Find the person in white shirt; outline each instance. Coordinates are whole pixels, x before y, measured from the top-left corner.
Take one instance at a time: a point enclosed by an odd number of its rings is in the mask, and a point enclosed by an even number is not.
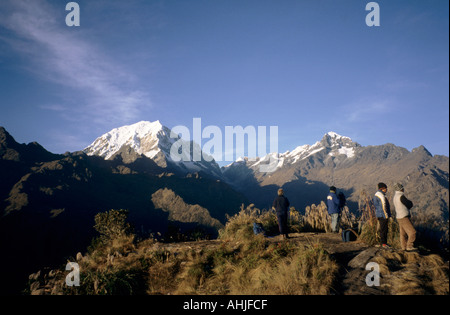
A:
[[[416,231],[412,224],[410,219],[411,217],[410,209],[413,207],[413,203],[409,200],[408,200],[404,194],[404,186],[397,182],[394,186],[395,194],[393,199],[393,203],[395,208],[397,222],[399,223],[400,235],[400,240],[402,249],[408,251],[413,251],[417,249],[414,246],[414,242],[416,239]]]

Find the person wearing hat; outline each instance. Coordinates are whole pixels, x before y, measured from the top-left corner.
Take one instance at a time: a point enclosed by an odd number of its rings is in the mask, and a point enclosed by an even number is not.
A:
[[[282,188],[278,189],[278,195],[275,199],[273,203],[272,207],[276,212],[279,228],[280,234],[282,234],[284,239],[285,239],[289,238],[288,233],[288,227],[287,222],[289,206],[290,205],[289,200],[284,196],[284,192]]]
[[[335,233],[339,232],[339,223],[340,205],[340,201],[336,194],[336,187],[331,185],[329,193],[327,197],[327,206],[328,212],[331,218],[331,229],[333,233]]]
[[[390,205],[388,200],[386,197],[387,185],[381,182],[378,185],[378,190],[375,194],[373,201],[375,209],[375,214],[378,220],[379,224],[380,243],[384,248],[388,248],[387,242],[388,228],[388,223],[390,216],[391,218]]]
[[[396,214],[396,218],[399,225],[400,235],[400,241],[402,249],[408,251],[413,251],[417,249],[414,246],[414,242],[416,238],[416,231],[411,222],[410,217],[411,217],[410,210],[413,206],[413,203],[409,200],[408,200],[404,194],[404,186],[397,182],[394,186],[395,194],[393,200],[393,202]]]

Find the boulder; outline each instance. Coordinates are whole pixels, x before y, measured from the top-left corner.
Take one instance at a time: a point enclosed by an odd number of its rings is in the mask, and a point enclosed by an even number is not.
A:
[[[349,267],[354,268],[360,268],[365,269],[365,268],[367,264],[377,253],[380,249],[375,247],[371,247],[361,252],[351,260],[348,264]]]

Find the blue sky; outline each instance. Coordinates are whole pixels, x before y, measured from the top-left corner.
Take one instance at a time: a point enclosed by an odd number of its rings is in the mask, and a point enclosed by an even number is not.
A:
[[[168,128],[183,124],[192,130],[192,119],[200,116],[203,125],[228,126],[278,126],[280,153],[304,144],[313,144],[330,130],[349,137],[365,146],[392,143],[410,149],[423,144],[433,154],[449,155],[449,2],[445,0],[399,0],[379,1],[381,26],[369,28],[365,22],[367,1],[355,0],[159,0],[80,0],[81,22],[80,27],[68,27],[65,23],[67,0],[0,0],[0,123],[21,143],[36,141],[54,153],[81,150],[110,129],[144,120],[159,120]]]

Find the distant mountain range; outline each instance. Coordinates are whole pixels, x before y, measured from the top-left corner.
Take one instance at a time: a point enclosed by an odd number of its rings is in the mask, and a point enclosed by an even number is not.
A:
[[[378,182],[385,182],[391,189],[388,195],[393,194],[393,184],[399,182],[404,185],[406,194],[415,202],[415,210],[423,214],[432,215],[435,219],[448,220],[449,198],[449,157],[439,155],[433,156],[425,147],[419,146],[411,151],[391,144],[364,147],[347,137],[339,135],[333,132],[329,132],[319,141],[312,145],[303,145],[282,154],[271,153],[279,160],[276,171],[269,173],[261,173],[258,169],[259,163],[269,160],[269,156],[251,160],[247,158],[241,159],[223,168],[223,175],[226,181],[260,207],[268,207],[275,192],[278,187],[283,187],[292,204],[298,209],[303,210],[307,205],[319,203],[327,193],[329,186],[334,185],[347,196],[349,204],[351,210],[356,211],[361,192],[365,191],[370,197],[376,190]]]
[[[415,213],[427,218],[448,224],[449,184],[449,159],[445,156],[433,156],[422,146],[410,151],[392,144],[364,147],[346,137],[330,132],[313,145],[303,145],[284,153],[273,153],[257,159],[241,158],[221,169],[215,161],[172,161],[169,148],[180,138],[170,138],[171,130],[160,123],[144,121],[114,129],[98,138],[84,150],[65,154],[52,154],[36,143],[18,144],[4,128],[0,127],[0,250],[10,257],[0,261],[0,277],[11,284],[3,287],[2,292],[15,291],[21,288],[26,275],[48,266],[61,263],[67,256],[79,251],[85,251],[95,233],[93,229],[95,214],[112,209],[128,209],[130,219],[138,235],[148,236],[150,232],[167,236],[170,231],[187,233],[200,230],[215,237],[218,228],[225,224],[227,216],[238,212],[241,204],[253,203],[260,208],[270,208],[277,189],[283,187],[293,206],[302,212],[309,205],[323,201],[331,184],[347,195],[350,209],[357,213],[359,196],[363,190],[372,196],[378,182],[383,181],[391,188],[395,182],[402,182],[408,196],[415,204]],[[271,157],[278,160],[276,171],[269,173],[260,173],[259,166]],[[191,153],[202,149],[196,144],[190,141]]]

